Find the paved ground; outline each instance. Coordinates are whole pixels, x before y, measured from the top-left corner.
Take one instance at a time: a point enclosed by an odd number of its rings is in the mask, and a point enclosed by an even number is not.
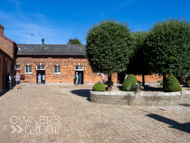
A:
[[[149,143],[153,142],[158,143],[186,143],[190,142],[190,107],[180,106],[182,105],[161,107],[137,107],[125,106],[103,105],[91,103],[86,99],[91,86],[79,85],[80,86],[68,85],[53,84],[51,85],[23,85],[21,90],[13,89],[0,97],[0,143],[13,142],[34,142],[38,143],[42,142],[44,143],[53,142],[76,143],[141,143],[145,142]]]

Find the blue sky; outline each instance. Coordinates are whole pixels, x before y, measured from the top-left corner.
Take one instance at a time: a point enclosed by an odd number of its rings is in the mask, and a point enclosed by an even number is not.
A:
[[[44,38],[46,44],[66,44],[70,38],[77,38],[83,43],[81,44],[86,44],[86,34],[88,30],[92,25],[97,23],[106,18],[113,19],[123,22],[128,22],[130,27],[132,31],[143,30],[148,30],[153,24],[159,20],[163,20],[172,17],[177,19],[178,17],[183,16],[188,20],[190,20],[190,0],[132,0],[98,0],[94,1],[86,0],[74,0],[72,1],[58,0],[1,0],[0,5],[0,22],[5,28],[4,34],[8,37],[14,41],[19,44],[29,44],[29,33],[33,33],[35,35],[31,35],[30,42],[32,44],[40,44],[42,36]]]

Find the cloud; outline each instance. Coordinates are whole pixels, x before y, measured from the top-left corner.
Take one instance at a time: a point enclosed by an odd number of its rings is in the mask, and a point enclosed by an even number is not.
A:
[[[27,14],[23,12],[20,4],[19,1],[15,0],[6,0],[7,2],[15,4],[15,12],[4,11],[0,10],[0,21],[2,21],[2,23],[1,24],[5,26],[5,35],[16,42],[17,43],[21,43],[25,44],[29,42],[29,33],[35,34],[30,36],[30,43],[35,44],[40,44],[41,42],[42,37],[46,40],[45,43],[50,44],[61,44],[66,43],[70,36],[69,32],[63,29],[58,30],[54,28],[53,27],[50,22],[46,19],[45,15],[36,13],[28,14]]]

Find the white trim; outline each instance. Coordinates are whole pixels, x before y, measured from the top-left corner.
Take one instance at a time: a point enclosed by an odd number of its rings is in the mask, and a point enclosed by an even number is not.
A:
[[[57,65],[59,66],[55,65],[57,66],[54,66],[53,70],[54,70],[53,74],[57,74],[55,75],[59,74],[57,75],[61,74],[61,66]],[[55,67],[57,67],[57,72],[55,73]],[[60,67],[60,72],[58,72],[58,67]]]
[[[15,65],[15,70],[21,70],[21,65]],[[20,68],[16,68],[16,66],[20,66]]]
[[[32,74],[32,71],[30,72],[26,72],[26,66],[31,67],[31,71],[32,69],[32,66],[28,65],[25,65],[25,74]],[[28,70],[29,71],[29,67]]]
[[[82,65],[76,65],[75,67],[75,71],[84,71],[84,66]],[[78,68],[76,68],[77,66]],[[81,68],[79,68],[79,67],[80,67]]]
[[[36,70],[45,70],[46,69],[45,65],[37,65],[36,66]],[[44,69],[41,69],[42,66],[44,66]],[[40,69],[37,68],[39,66],[40,66]]]

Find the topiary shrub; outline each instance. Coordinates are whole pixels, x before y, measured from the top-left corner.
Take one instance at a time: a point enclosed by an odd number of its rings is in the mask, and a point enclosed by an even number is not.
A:
[[[101,83],[98,83],[94,84],[94,85],[92,89],[94,91],[105,91],[105,85]]]
[[[190,80],[188,81],[187,82],[187,86],[190,87]]]
[[[134,91],[135,89],[133,87],[134,84],[138,83],[139,84],[135,76],[131,74],[127,75],[129,76],[124,80],[122,87],[122,90],[127,91]]]
[[[182,91],[182,88],[179,82],[175,76],[171,75],[167,77],[166,80],[167,91],[169,92],[173,92]]]

